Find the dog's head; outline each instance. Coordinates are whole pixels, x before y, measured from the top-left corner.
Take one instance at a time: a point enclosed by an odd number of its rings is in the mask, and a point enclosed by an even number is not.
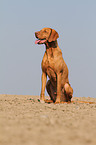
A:
[[[37,32],[35,32],[35,35],[38,40],[35,41],[35,44],[43,44],[47,42],[51,42],[57,40],[57,39],[59,36],[57,32],[53,29],[49,28],[43,28],[43,29]]]

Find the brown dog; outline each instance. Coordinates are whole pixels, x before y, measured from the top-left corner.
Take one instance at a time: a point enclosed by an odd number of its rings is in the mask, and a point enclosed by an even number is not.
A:
[[[62,56],[62,54],[61,50],[58,45],[57,40],[57,39],[59,36],[57,32],[53,29],[49,28],[43,28],[43,29],[37,32],[35,32],[35,35],[38,40],[35,41],[35,44],[45,44],[46,48],[46,49],[42,62],[42,84],[41,95],[40,99],[43,101],[45,101],[45,96],[44,98],[45,90],[45,86],[47,90],[47,91],[50,96],[51,100],[56,103],[72,101],[71,100],[73,94],[73,90],[69,83],[68,74],[68,69],[66,64]],[[47,76],[48,74],[49,79],[47,83],[47,85],[46,86]]]

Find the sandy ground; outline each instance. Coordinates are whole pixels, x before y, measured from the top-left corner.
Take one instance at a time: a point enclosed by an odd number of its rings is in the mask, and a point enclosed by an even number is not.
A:
[[[43,104],[38,101],[39,96],[32,96],[12,95],[0,95],[0,145],[96,145],[96,104],[73,103],[69,104],[66,103],[62,104],[49,104],[43,103]],[[96,98],[83,98],[85,97],[78,98],[74,97],[73,100],[78,100],[91,101],[96,102]]]

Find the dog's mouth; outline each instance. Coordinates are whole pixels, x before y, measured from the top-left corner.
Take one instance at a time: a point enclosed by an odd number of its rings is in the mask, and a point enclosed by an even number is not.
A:
[[[36,39],[35,44],[44,44],[46,41],[46,39],[38,39],[37,37],[37,41]]]

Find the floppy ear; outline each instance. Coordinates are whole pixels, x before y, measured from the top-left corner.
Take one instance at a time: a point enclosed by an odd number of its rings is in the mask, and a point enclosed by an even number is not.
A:
[[[57,40],[58,37],[59,39],[59,36],[57,32],[53,29],[51,29],[51,33],[48,40],[50,42]]]

